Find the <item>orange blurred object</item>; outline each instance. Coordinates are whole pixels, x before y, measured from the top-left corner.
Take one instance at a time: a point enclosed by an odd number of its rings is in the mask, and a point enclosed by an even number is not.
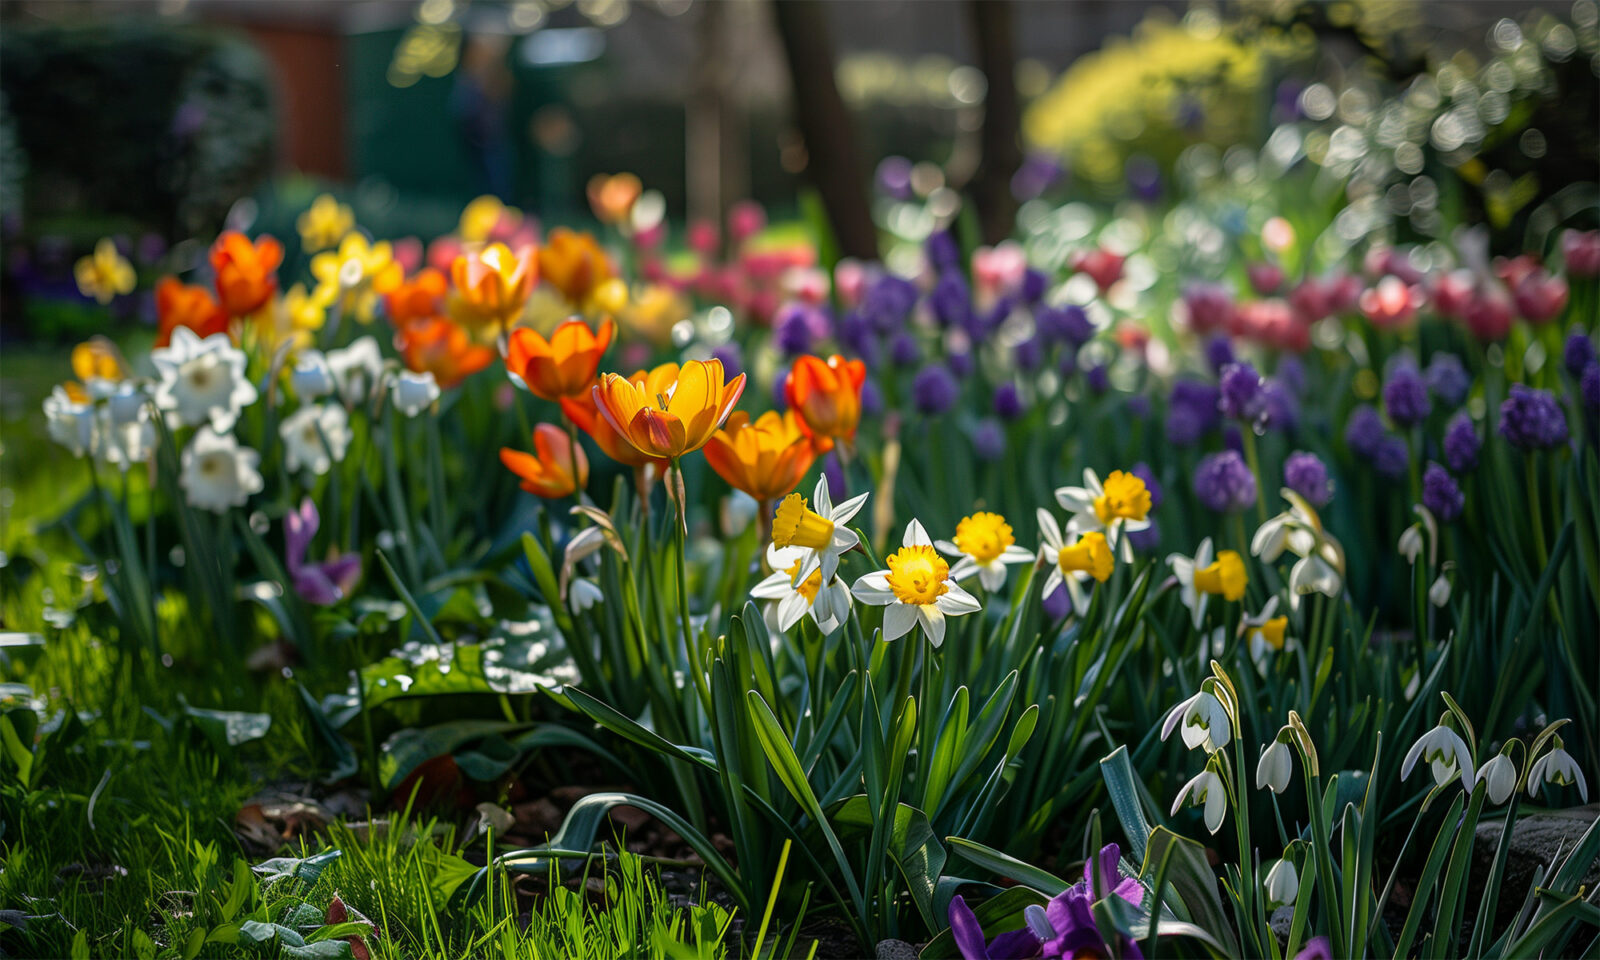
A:
[[[561,428],[552,424],[540,424],[535,428],[533,439],[536,453],[532,454],[504,447],[500,452],[502,463],[522,480],[521,488],[546,499],[557,499],[572,495],[588,482],[588,462],[581,445],[574,445],[569,435]]]
[[[768,410],[752,423],[746,411],[734,411],[723,429],[712,436],[705,448],[706,459],[715,471],[731,486],[764,503],[783,497],[795,488],[813,463],[816,453],[809,439],[801,430],[792,410],[781,414]]]
[[[582,305],[593,291],[612,277],[610,264],[604,252],[591,234],[558,226],[550,232],[543,247],[539,251],[539,270],[542,277],[559,291],[573,305]]]
[[[474,342],[467,331],[447,318],[436,316],[409,321],[396,332],[396,344],[408,368],[417,372],[431,372],[441,389],[451,389],[466,378],[491,364],[496,357],[493,348]]]
[[[154,292],[156,310],[159,320],[159,330],[155,347],[165,347],[169,344],[173,331],[179,327],[189,328],[202,338],[217,333],[228,332],[229,316],[205,287],[184,284],[174,276],[166,276],[159,281]]]
[[[727,382],[720,359],[690,361],[680,366],[671,362],[628,378],[610,372],[592,389],[596,404],[613,429],[646,456],[673,459],[702,448],[729,417],[746,384],[744,373]]]
[[[571,318],[559,324],[548,340],[536,331],[526,327],[514,329],[510,334],[506,362],[508,370],[520,376],[531,392],[544,399],[554,401],[562,397],[574,397],[588,390],[594,384],[600,360],[612,341],[616,325],[608,318],[603,321],[598,332],[593,332],[581,318]]]
[[[588,198],[595,216],[605,224],[620,224],[627,221],[642,191],[642,183],[636,175],[627,172],[614,175],[597,174],[588,181],[587,188]]]
[[[384,296],[390,322],[397,327],[403,327],[412,321],[431,319],[440,314],[444,298],[448,291],[448,280],[442,271],[430,267],[422,270],[410,279],[403,282]]]
[[[538,256],[534,247],[522,247],[515,254],[502,243],[493,243],[484,248],[458,255],[452,265],[452,278],[457,295],[467,311],[482,321],[506,326],[520,314],[527,302],[538,279]]]
[[[269,235],[263,235],[253,243],[243,233],[228,231],[220,235],[210,251],[210,260],[215,276],[215,284],[221,306],[230,316],[246,316],[265,306],[277,289],[276,271],[283,259],[283,248],[277,240]]]
[[[866,372],[862,360],[848,360],[836,354],[826,360],[810,355],[801,356],[794,362],[785,387],[787,403],[798,415],[800,428],[810,437],[818,452],[830,451],[837,441],[853,442],[861,414],[861,394]]]

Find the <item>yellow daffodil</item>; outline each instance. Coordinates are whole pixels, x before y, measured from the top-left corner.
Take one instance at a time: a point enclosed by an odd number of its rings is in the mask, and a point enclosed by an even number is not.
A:
[[[992,591],[1000,589],[1005,583],[1008,564],[1030,562],[1034,557],[1030,551],[1016,545],[1014,531],[1001,515],[990,512],[977,512],[960,520],[953,541],[937,540],[934,546],[947,556],[960,558],[951,570],[952,579],[962,581],[976,574],[985,590]]]
[[[1193,558],[1173,553],[1168,560],[1181,587],[1182,600],[1191,612],[1193,625],[1198,629],[1202,621],[1208,598],[1214,594],[1229,602],[1238,601],[1243,597],[1248,581],[1248,575],[1241,556],[1236,551],[1224,550],[1214,554],[1212,541],[1208,538],[1202,541]]]
[[[1125,471],[1112,471],[1103,484],[1093,470],[1085,469],[1083,487],[1062,487],[1055,492],[1058,503],[1073,514],[1066,527],[1067,534],[1079,534],[1094,531],[1103,531],[1112,547],[1121,546],[1123,562],[1132,562],[1131,546],[1120,535],[1147,529],[1151,523],[1147,517],[1152,505],[1151,496],[1142,479]]]
[[[131,293],[136,285],[136,274],[131,264],[119,254],[113,241],[103,237],[97,244],[93,253],[78,260],[75,266],[75,276],[78,288],[84,296],[92,297],[101,304],[108,304],[116,296]]]
[[[1070,543],[1071,530],[1064,536],[1054,517],[1041,507],[1036,514],[1041,536],[1039,553],[1044,562],[1051,565],[1051,571],[1046,580],[1042,595],[1047,597],[1062,585],[1067,589],[1074,611],[1080,616],[1088,612],[1089,597],[1084,591],[1084,582],[1091,580],[1102,583],[1109,579],[1115,567],[1115,556],[1106,535],[1099,531],[1090,531],[1079,534]]]
[[[317,282],[316,297],[330,304],[338,303],[343,314],[352,316],[362,323],[371,323],[380,297],[398,288],[403,280],[403,268],[394,260],[392,246],[386,241],[372,243],[361,233],[350,233],[340,242],[337,251],[325,251],[312,258],[310,269]]]
[[[481,243],[487,240],[508,208],[494,195],[483,195],[468,203],[461,213],[457,230],[461,240],[467,243]]]
[[[885,607],[882,636],[885,641],[896,640],[920,625],[934,647],[940,646],[944,638],[946,617],[967,614],[981,609],[981,603],[952,580],[949,566],[936,550],[921,523],[913,518],[904,532],[901,549],[886,557],[887,569],[870,573],[857,580],[852,589],[856,598],[866,604]]]
[[[353,212],[349,206],[341,203],[331,194],[324,193],[318,196],[309,207],[297,217],[297,226],[305,253],[313,253],[335,247],[351,232],[355,224]]]

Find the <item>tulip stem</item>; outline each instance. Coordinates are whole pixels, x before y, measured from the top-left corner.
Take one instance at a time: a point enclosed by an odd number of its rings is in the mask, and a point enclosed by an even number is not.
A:
[[[693,679],[705,709],[709,711],[711,707],[710,691],[699,656],[697,640],[692,626],[686,565],[687,536],[685,490],[680,461],[674,458],[670,469],[677,472],[676,484],[669,481],[669,490],[677,490],[674,498],[677,508],[677,515],[674,526],[677,549],[675,553],[678,600],[686,653],[688,658],[688,672]]]

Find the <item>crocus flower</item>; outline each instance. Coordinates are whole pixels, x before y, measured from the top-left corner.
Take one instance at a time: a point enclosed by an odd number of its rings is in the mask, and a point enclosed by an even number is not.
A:
[[[779,630],[787,632],[808,613],[824,635],[832,635],[848,618],[851,606],[851,592],[837,577],[830,577],[825,584],[821,569],[813,569],[803,580],[797,577],[807,551],[800,546],[780,547],[770,543],[767,554],[768,565],[775,571],[751,589],[751,597],[777,601],[776,616]]]
[[[507,468],[521,479],[521,488],[545,499],[558,499],[572,495],[588,483],[588,462],[582,446],[573,444],[568,433],[555,424],[540,424],[534,429],[533,440],[536,453],[532,454],[510,448],[501,448],[500,459]]]
[[[629,379],[607,372],[591,390],[597,407],[616,432],[646,456],[673,459],[702,448],[729,417],[747,382],[743,373],[727,383],[720,360],[705,361],[691,360],[681,366],[669,363]]]
[[[1294,960],[1334,960],[1330,942],[1326,936],[1318,936],[1310,939],[1300,951],[1295,955]]]
[[[1319,507],[1325,506],[1332,499],[1332,486],[1325,463],[1313,453],[1297,451],[1286,457],[1283,468],[1285,485],[1292,489],[1314,506]]]
[[[1502,436],[1515,447],[1525,452],[1559,447],[1568,441],[1568,430],[1565,415],[1559,403],[1550,393],[1515,383],[1510,386],[1510,395],[1501,405],[1499,430]]]
[[[609,318],[603,320],[598,331],[592,331],[584,319],[573,317],[559,324],[548,340],[531,328],[521,327],[511,330],[505,362],[508,370],[520,377],[531,393],[547,400],[576,397],[590,390],[594,383],[600,360],[615,336],[615,323]]]
[[[824,581],[831,581],[835,575],[841,554],[859,544],[859,536],[847,526],[867,500],[869,494],[863,493],[836,505],[832,502],[829,477],[825,469],[817,481],[811,506],[799,493],[789,493],[777,508],[772,527],[772,542],[779,547],[798,547],[806,549],[800,568],[794,573],[794,579],[802,582],[814,571],[820,569]]]
[[[452,312],[472,326],[508,326],[523,310],[537,281],[539,268],[537,255],[533,247],[523,247],[515,253],[503,243],[493,243],[482,249],[466,252],[457,256],[450,267],[455,293]]]
[[[1553,736],[1551,749],[1533,762],[1528,775],[1528,791],[1530,796],[1537,797],[1540,787],[1550,783],[1560,786],[1577,785],[1581,801],[1587,804],[1587,790],[1584,775],[1574,758],[1565,749],[1560,736]]]
[[[967,614],[981,610],[981,604],[952,579],[948,565],[938,553],[920,522],[914,519],[909,522],[903,535],[901,549],[884,558],[888,569],[867,574],[857,580],[851,589],[857,599],[870,605],[885,607],[882,634],[884,641],[897,640],[919,625],[935,648],[940,647],[944,638],[946,617]]]
[[[963,960],[1026,960],[1040,955],[1041,941],[1027,926],[1000,935],[987,942],[976,916],[960,894],[950,900],[948,917],[953,940]]]
[[[763,503],[773,501],[791,492],[810,468],[815,456],[814,448],[799,426],[794,412],[790,410],[782,414],[769,410],[752,422],[748,412],[737,411],[731,415],[723,429],[712,436],[705,448],[706,461],[732,487]]]
[[[244,234],[229,230],[220,235],[210,250],[209,256],[219,300],[223,308],[232,316],[243,316],[253,313],[266,304],[277,288],[276,271],[283,258],[282,245],[272,236],[262,236],[253,243]]]
[[[1465,504],[1465,496],[1454,479],[1441,465],[1429,462],[1423,477],[1422,502],[1437,518],[1440,522],[1450,523],[1460,516]]]
[[[1397,426],[1404,427],[1415,425],[1425,419],[1431,410],[1427,386],[1420,372],[1409,362],[1402,362],[1395,366],[1383,388],[1383,396],[1385,409],[1391,419]]]
[[[558,227],[552,230],[537,254],[539,277],[553,286],[570,304],[582,307],[595,291],[612,278],[613,273],[605,253],[591,234],[572,230],[565,227]]]
[[[108,238],[102,238],[97,243],[93,253],[78,260],[75,266],[75,277],[79,291],[85,296],[93,298],[102,305],[110,303],[116,296],[132,292],[137,282],[137,276],[133,267],[118,251],[115,242]]]
[[[1227,368],[1238,363],[1231,339],[1224,333],[1207,338],[1204,344],[1204,352],[1207,364],[1211,369],[1221,374],[1225,372]]]
[[[430,374],[441,389],[452,389],[468,377],[491,364],[496,357],[493,348],[473,341],[469,332],[447,317],[436,316],[405,323],[396,333],[396,346],[410,371]]]
[[[285,516],[286,565],[294,590],[305,602],[325,606],[334,604],[349,594],[361,576],[362,568],[360,555],[356,553],[338,554],[330,551],[329,559],[320,563],[307,562],[306,553],[320,526],[320,516],[313,500],[308,497],[303,499],[298,509],[291,510]]]
[[[1474,782],[1474,766],[1470,749],[1462,738],[1448,727],[1439,725],[1424,733],[1412,746],[1404,758],[1401,770],[1401,781],[1407,779],[1419,760],[1428,761],[1436,785],[1442,786],[1456,776],[1458,770],[1463,789],[1470,793]]]
[[[1219,513],[1240,512],[1254,505],[1257,498],[1256,480],[1241,456],[1234,450],[1226,450],[1204,457],[1195,469],[1194,490],[1202,504]]]
[[[852,445],[862,412],[861,397],[866,374],[865,364],[858,360],[848,360],[836,354],[825,360],[807,354],[796,359],[789,373],[784,389],[787,405],[797,413],[800,427],[811,439],[819,452],[828,452],[839,441]]]

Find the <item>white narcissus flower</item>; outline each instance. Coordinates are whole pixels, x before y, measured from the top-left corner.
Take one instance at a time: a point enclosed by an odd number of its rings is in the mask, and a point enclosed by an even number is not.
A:
[[[935,542],[935,548],[947,556],[960,558],[951,569],[951,577],[960,582],[976,574],[984,589],[992,592],[1002,588],[1007,578],[1007,564],[1028,563],[1034,559],[1033,553],[1016,545],[1013,530],[1001,515],[990,512],[977,512],[959,521],[954,541],[939,540]]]
[[[342,461],[351,438],[347,415],[343,407],[329,403],[304,406],[282,421],[279,430],[284,443],[286,468],[292,473],[306,468],[316,475],[326,474],[334,462]]]
[[[1476,782],[1486,782],[1486,796],[1492,804],[1499,805],[1505,803],[1515,790],[1518,773],[1514,761],[1503,752],[1487,761],[1477,772]]]
[[[1072,608],[1080,617],[1088,613],[1090,602],[1083,585],[1090,580],[1102,583],[1109,579],[1115,567],[1115,551],[1103,532],[1090,531],[1074,536],[1075,542],[1068,543],[1050,512],[1039,507],[1037,517],[1041,540],[1038,555],[1043,562],[1049,564],[1051,571],[1044,584],[1041,596],[1049,597],[1059,586],[1065,585],[1072,603]]]
[[[1274,863],[1264,878],[1263,884],[1269,907],[1276,907],[1292,903],[1297,896],[1299,884],[1297,871],[1293,863],[1287,859],[1280,859]]]
[[[1231,740],[1231,721],[1223,704],[1213,693],[1203,690],[1175,706],[1168,714],[1163,725],[1161,739],[1166,740],[1175,728],[1181,728],[1182,738],[1189,749],[1203,747],[1207,753],[1214,753],[1226,746]]]
[[[368,335],[359,338],[346,347],[329,351],[326,355],[326,362],[341,399],[346,406],[354,406],[365,401],[369,393],[382,377],[383,359],[376,339]]]
[[[940,647],[944,638],[946,617],[979,611],[982,605],[951,578],[948,565],[938,553],[920,522],[913,518],[907,526],[902,539],[902,548],[886,558],[888,569],[867,574],[857,580],[852,589],[856,598],[869,605],[884,606],[883,640],[894,641],[920,625],[935,648]]]
[[[1292,753],[1288,744],[1281,739],[1275,739],[1263,752],[1257,767],[1255,781],[1257,789],[1270,788],[1274,794],[1281,794],[1288,788],[1292,775]]]
[[[243,506],[250,496],[263,490],[263,479],[258,471],[259,457],[258,451],[240,446],[232,434],[218,434],[209,424],[199,429],[181,457],[180,486],[185,490],[189,505],[221,514],[231,507]]]
[[[74,457],[82,457],[96,446],[97,425],[94,404],[74,385],[70,390],[67,386],[57,385],[43,403],[43,408],[47,421],[48,432],[52,440],[71,451]]]
[[[1288,617],[1277,615],[1279,599],[1275,594],[1257,615],[1242,617],[1240,629],[1246,636],[1248,652],[1259,673],[1266,676],[1270,655],[1284,651],[1290,645],[1287,637]]]
[[[772,543],[779,547],[799,547],[807,550],[795,579],[804,582],[812,572],[820,569],[825,582],[834,579],[841,554],[857,546],[860,538],[847,525],[866,501],[868,494],[864,493],[837,505],[832,503],[826,472],[820,476],[814,491],[814,502],[809,508],[803,496],[792,492],[781,501],[776,511],[772,528]]]
[[[1433,777],[1436,784],[1441,786],[1459,774],[1463,788],[1470,793],[1474,782],[1474,767],[1470,750],[1460,736],[1448,728],[1440,725],[1423,734],[1412,746],[1403,761],[1401,772],[1402,781],[1408,778],[1419,759],[1430,763]]]
[[[1547,783],[1562,786],[1577,785],[1581,801],[1587,804],[1587,789],[1584,775],[1573,757],[1566,751],[1560,738],[1555,736],[1552,749],[1537,759],[1529,770],[1528,791],[1531,796],[1537,797],[1539,788]]]
[[[429,407],[439,398],[441,391],[431,371],[416,372],[404,369],[395,377],[392,388],[392,397],[395,407],[408,417],[415,417],[423,410]]]
[[[1182,787],[1171,809],[1171,815],[1175,816],[1187,801],[1189,806],[1204,806],[1203,818],[1208,831],[1214,834],[1221,828],[1226,812],[1226,789],[1219,775],[1207,768]]]
[[[795,578],[804,560],[805,549],[796,547],[781,548],[769,544],[766,560],[774,572],[752,588],[751,595],[756,598],[776,601],[776,624],[779,631],[787,633],[808,613],[824,635],[831,635],[845,622],[851,607],[851,594],[845,584],[836,577],[824,584],[820,568],[811,572],[804,580],[797,583]]]
[[[300,352],[291,375],[291,386],[296,397],[303,402],[311,402],[333,393],[338,388],[327,358],[321,351],[307,349]]]
[[[139,384],[132,381],[124,381],[117,384],[107,398],[107,406],[112,423],[117,426],[125,426],[145,419],[149,416],[146,404],[148,397]]]
[[[1151,509],[1151,497],[1142,479],[1125,471],[1112,471],[1103,484],[1094,471],[1086,468],[1084,472],[1084,485],[1080,487],[1067,486],[1055,490],[1055,497],[1062,508],[1073,514],[1066,527],[1066,533],[1074,535],[1095,531],[1103,532],[1113,549],[1121,545],[1122,560],[1129,563],[1133,561],[1132,545],[1121,538],[1121,534],[1146,530],[1150,525],[1147,512]]]
[[[193,426],[209,421],[220,431],[229,431],[243,408],[255,402],[258,392],[246,375],[247,358],[244,352],[234,347],[227,334],[217,333],[202,339],[188,327],[174,328],[169,346],[152,351],[151,358],[162,378],[155,395],[156,405],[171,412],[177,424]]]

